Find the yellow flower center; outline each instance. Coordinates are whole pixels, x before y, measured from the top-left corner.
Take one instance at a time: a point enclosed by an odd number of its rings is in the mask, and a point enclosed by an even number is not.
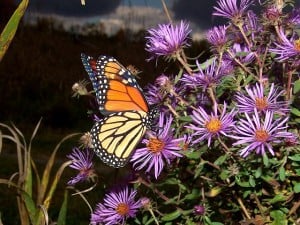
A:
[[[255,101],[256,108],[260,111],[261,111],[265,110],[268,106],[268,102],[266,97],[262,97],[264,98],[256,98]]]
[[[156,138],[150,138],[148,145],[147,143],[147,148],[153,153],[159,153],[164,149],[165,143],[162,141]]]
[[[294,46],[297,51],[300,51],[300,39],[294,41]]]
[[[129,207],[128,204],[124,203],[119,203],[116,209],[116,211],[119,215],[123,216],[127,215],[129,211]]]
[[[266,131],[261,129],[262,130],[256,130],[255,135],[256,140],[262,142],[266,142],[269,137],[269,135]]]
[[[220,131],[222,126],[222,122],[217,118],[211,118],[205,125],[206,129],[211,133],[216,133]]]

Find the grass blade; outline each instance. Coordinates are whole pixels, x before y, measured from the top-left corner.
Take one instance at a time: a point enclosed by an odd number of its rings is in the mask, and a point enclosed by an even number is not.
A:
[[[49,208],[52,198],[57,186],[58,182],[59,181],[62,174],[65,168],[72,164],[72,161],[69,160],[60,166],[60,167],[55,175],[55,177],[50,187],[50,189],[45,199],[42,204],[45,210],[47,211]],[[41,224],[41,223],[43,220],[43,216],[40,212],[38,216],[37,223],[37,224]]]
[[[61,207],[57,221],[57,225],[65,225],[66,223],[67,208],[68,202],[68,198],[69,194],[67,189],[66,188],[64,195],[64,200]]]
[[[3,143],[3,136],[1,130],[0,131],[0,152],[1,154]]]
[[[44,171],[41,182],[40,190],[38,190],[37,203],[38,204],[42,204],[45,194],[48,184],[50,176],[50,173],[54,163],[56,154],[58,150],[64,141],[73,137],[79,134],[80,133],[76,133],[68,135],[61,140],[56,146],[49,159],[44,170]]]
[[[29,2],[29,0],[23,0],[15,11],[6,25],[4,29],[1,34],[0,39],[0,63],[11,42],[14,37],[20,21],[23,16]]]

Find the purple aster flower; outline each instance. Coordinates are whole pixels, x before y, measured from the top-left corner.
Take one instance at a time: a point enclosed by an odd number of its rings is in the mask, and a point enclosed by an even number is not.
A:
[[[283,100],[279,100],[279,96],[280,97],[285,93],[283,90],[279,92],[279,88],[275,88],[273,82],[268,92],[265,92],[265,88],[264,88],[263,84],[256,83],[255,86],[251,87],[251,88],[247,86],[245,87],[247,94],[243,94],[242,92],[238,92],[235,97],[239,111],[242,112],[252,113],[256,110],[259,112],[263,112],[270,111],[283,114],[287,113],[289,110],[288,106],[288,102]]]
[[[240,119],[239,124],[235,127],[236,135],[232,135],[231,137],[239,141],[233,143],[234,146],[239,145],[243,145],[247,144],[247,146],[240,150],[240,155],[243,157],[247,157],[253,150],[258,154],[264,155],[267,149],[274,157],[274,152],[271,144],[277,143],[281,143],[282,139],[289,138],[293,137],[292,133],[286,131],[287,127],[286,121],[290,118],[286,117],[283,119],[273,119],[273,112],[269,111],[266,112],[263,120],[256,109],[251,119],[247,113],[245,113],[246,119]]]
[[[203,64],[199,64],[197,60],[196,63],[199,71],[194,73],[193,75],[188,74],[184,74],[181,80],[183,82],[188,86],[195,88],[200,87],[205,90],[206,89],[211,86],[216,85],[221,81],[221,78],[225,75],[220,72],[220,67],[218,70],[216,57],[211,60],[208,60],[204,63]],[[207,67],[203,70],[202,67],[204,65]],[[211,64],[207,66],[207,62],[211,62]]]
[[[161,75],[160,76],[156,78],[155,83],[162,86],[169,86],[171,82],[170,81],[169,77],[163,74]]]
[[[254,1],[250,0],[240,0],[240,3],[238,7],[237,0],[218,0],[217,4],[219,5],[214,7],[215,12],[213,12],[213,15],[222,17],[234,20],[236,20],[242,17],[242,16],[252,3]]]
[[[79,171],[78,175],[74,177],[69,181],[68,180],[68,185],[74,185],[79,182],[81,182],[92,179],[93,180],[96,176],[94,168],[93,170],[93,165],[92,161],[94,154],[94,152],[87,148],[86,147],[86,151],[82,151],[79,149],[75,147],[73,149],[71,154],[67,155],[67,159],[68,158],[74,161],[70,165],[70,167]]]
[[[179,25],[167,24],[159,24],[157,28],[153,28],[148,31],[149,36],[146,37],[146,50],[153,55],[148,59],[150,60],[162,56],[173,57],[176,53],[176,52],[180,51],[185,47],[189,46],[188,42],[189,38],[188,38],[191,31],[189,28],[189,24],[183,21],[181,21]]]
[[[285,60],[300,56],[300,38],[296,39],[297,38],[293,37],[289,40],[284,33],[283,30],[280,30],[279,33],[281,41],[281,43],[275,43],[275,46],[277,47],[269,49],[270,52],[276,54],[276,59],[281,62],[281,61],[285,61]]]
[[[173,119],[171,115],[167,116],[163,113],[161,113],[159,118],[158,127],[161,128],[156,135],[152,135],[149,139],[144,139],[143,142],[146,146],[145,148],[141,148],[136,150],[130,161],[133,162],[133,167],[137,170],[141,170],[145,168],[147,173],[153,170],[156,180],[161,172],[165,164],[171,164],[171,160],[177,157],[182,157],[181,153],[179,152],[181,149],[180,145],[184,138],[173,138],[173,130],[171,126]]]
[[[217,105],[214,105],[213,112],[209,115],[202,107],[198,107],[197,111],[193,110],[191,117],[194,123],[186,127],[196,132],[193,135],[193,137],[198,137],[192,143],[195,144],[200,142],[206,139],[208,140],[208,147],[210,146],[212,138],[217,137],[221,135],[227,136],[232,130],[235,123],[233,119],[236,113],[233,108],[228,114],[226,111],[226,104],[225,101],[221,115],[218,115],[218,109]]]
[[[226,33],[226,29],[227,29],[225,25],[221,26],[216,26],[209,30],[206,35],[208,41],[213,47],[217,52],[219,52],[223,51],[223,48],[227,41]]]
[[[131,217],[135,217],[137,212],[142,205],[140,201],[141,200],[135,201],[136,194],[137,194],[136,190],[129,189],[127,186],[118,192],[111,192],[105,195],[103,203],[98,203],[95,210],[91,215],[91,225],[103,224],[110,225],[121,224],[125,224],[125,220]]]
[[[291,12],[286,20],[286,23],[290,25],[296,26],[300,24],[300,8],[296,8],[298,9],[293,9],[292,12]]]
[[[245,33],[249,33],[253,42],[255,42],[256,37],[258,37],[262,31],[263,28],[262,27],[258,21],[258,18],[256,14],[251,10],[250,9],[247,13],[247,17],[245,19],[245,25],[243,26],[244,30]],[[250,44],[252,44],[251,42]]]
[[[299,139],[298,135],[294,134],[296,133],[291,133],[291,136],[285,139],[285,142],[287,146],[295,146],[299,144]]]
[[[262,28],[258,21],[258,18],[256,14],[251,10],[250,9],[247,13],[245,29],[245,32],[256,32],[261,30]]]
[[[155,105],[162,102],[164,98],[165,94],[166,93],[163,93],[160,86],[153,84],[149,83],[145,88],[144,92],[148,103],[151,105]]]
[[[232,61],[233,60],[227,60],[223,58],[222,61],[219,71],[219,73],[223,76],[221,77],[229,75],[234,73],[234,65]]]

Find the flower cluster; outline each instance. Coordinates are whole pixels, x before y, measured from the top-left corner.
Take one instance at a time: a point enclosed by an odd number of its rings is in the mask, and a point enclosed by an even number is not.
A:
[[[177,74],[160,73],[153,84],[148,84],[143,92],[151,110],[154,106],[160,112],[158,118],[145,126],[145,134],[129,158],[130,172],[133,178],[130,182],[135,184],[133,189],[126,187],[105,195],[102,203],[97,204],[91,216],[91,224],[125,224],[126,220],[137,216],[141,207],[151,215],[151,220],[144,216],[143,220],[135,219],[139,225],[152,221],[158,224],[168,221],[175,224],[214,224],[211,218],[222,218],[224,213],[229,219],[233,212],[239,212],[239,223],[251,224],[257,218],[263,218],[261,224],[268,224],[270,218],[275,219],[288,210],[275,206],[270,202],[285,201],[285,207],[294,207],[286,197],[278,200],[277,191],[291,186],[285,192],[299,193],[298,172],[299,162],[299,145],[298,138],[299,126],[293,116],[300,116],[295,106],[299,101],[294,94],[300,90],[299,78],[300,52],[299,37],[295,29],[299,22],[299,9],[285,15],[280,5],[264,3],[266,9],[259,15],[250,9],[260,1],[248,0],[217,0],[213,15],[228,19],[228,24],[210,28],[206,34],[206,39],[209,44],[211,57],[205,60],[186,56],[185,49],[191,46],[190,25],[186,22],[162,24],[147,31],[145,50],[149,53],[148,61],[153,59],[166,61],[175,60],[180,67]],[[122,140],[136,140],[130,136],[130,131],[137,129],[147,119],[135,120],[123,139],[120,134],[124,129],[119,125],[126,124],[130,120],[132,111],[126,111],[128,117],[122,117],[122,112],[116,114],[120,120],[114,122],[106,130],[100,127],[106,120],[97,119],[97,127],[91,131],[94,145],[106,147],[118,157],[123,158],[122,154],[115,152],[111,146],[125,145]],[[90,152],[83,153],[76,149],[69,157],[73,161],[72,168],[79,170],[79,174],[68,183],[73,185],[89,178],[94,173]],[[132,86],[128,89],[136,88],[135,80],[127,77],[130,73],[125,73],[116,80]],[[150,196],[136,200],[137,188]],[[75,85],[77,92],[92,93]],[[146,110],[137,115],[152,117]],[[152,204],[152,196],[163,205]],[[98,138],[104,134],[108,134],[100,144]],[[260,184],[267,182],[268,188],[262,189]],[[107,97],[117,98],[112,90]],[[158,210],[170,212],[169,207],[174,209],[170,214],[162,213]],[[219,210],[210,210],[210,206],[217,206]],[[295,220],[291,212],[287,214],[291,220]],[[272,189],[269,185],[275,183],[278,187]],[[106,97],[101,96],[101,100],[105,105]],[[232,224],[225,217],[224,224]],[[285,181],[288,175],[293,182]],[[117,132],[113,129],[120,126]],[[86,146],[90,146],[86,140]]]

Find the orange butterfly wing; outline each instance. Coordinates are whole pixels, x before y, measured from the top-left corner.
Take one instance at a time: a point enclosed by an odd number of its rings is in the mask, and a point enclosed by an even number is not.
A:
[[[142,90],[139,86],[133,75],[113,57],[103,56],[99,56],[97,63],[91,56],[86,56],[82,53],[82,60],[86,70],[88,73],[93,85],[94,90],[95,90],[100,112],[106,115],[112,113],[116,112],[134,110],[148,112],[149,108],[148,104],[143,94],[142,95]]]

